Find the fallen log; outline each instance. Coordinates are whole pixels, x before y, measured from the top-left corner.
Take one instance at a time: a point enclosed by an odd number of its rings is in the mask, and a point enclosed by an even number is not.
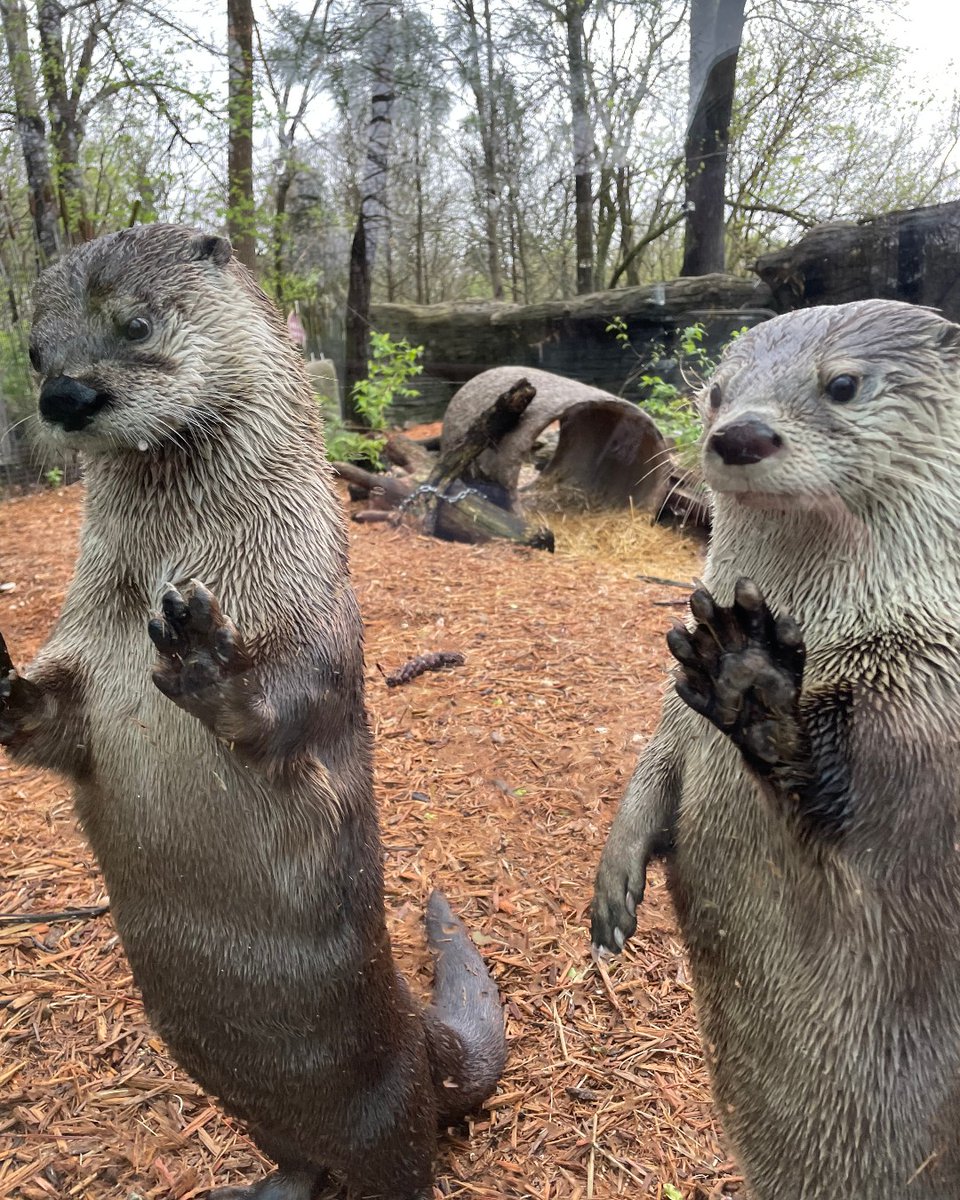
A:
[[[532,524],[523,516],[492,500],[474,483],[465,483],[459,476],[476,458],[514,428],[537,392],[527,381],[521,378],[504,392],[470,426],[461,442],[435,462],[430,460],[431,469],[422,483],[374,473],[350,463],[336,462],[332,464],[338,475],[352,484],[367,489],[375,509],[396,507],[406,511],[415,504],[423,506],[423,532],[451,540],[475,542],[497,539],[507,540],[533,548],[554,550],[554,538],[550,529]],[[399,458],[412,442],[400,436],[392,441]]]
[[[413,481],[400,479],[390,475],[375,473],[351,463],[335,461],[331,464],[337,475],[349,483],[361,488],[365,488],[377,508],[376,500],[381,497],[387,508],[396,508],[409,498],[415,489]]]
[[[503,504],[494,503],[473,484],[465,484],[460,478],[483,452],[498,444],[501,438],[514,429],[536,394],[536,390],[525,378],[520,378],[472,421],[462,439],[442,454],[425,482],[414,495],[424,500],[424,527],[426,532],[459,540],[475,541],[490,538],[501,538],[536,548],[554,550],[554,536],[548,528],[533,525],[525,517],[509,508],[509,495],[502,493]]]

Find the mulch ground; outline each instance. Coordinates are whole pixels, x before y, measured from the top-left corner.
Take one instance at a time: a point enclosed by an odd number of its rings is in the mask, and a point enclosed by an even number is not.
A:
[[[639,574],[690,580],[700,562],[694,545],[625,515],[614,526],[572,521],[554,556],[500,545],[455,546],[384,526],[351,527],[354,579],[366,621],[368,702],[377,745],[377,778],[386,853],[387,905],[399,960],[423,992],[430,980],[419,915],[431,886],[441,886],[465,918],[496,975],[506,1006],[511,1059],[497,1093],[469,1126],[443,1139],[437,1170],[437,1195],[577,1200],[618,1196],[703,1199],[736,1191],[736,1178],[717,1141],[682,950],[661,875],[654,869],[636,938],[623,958],[601,967],[590,961],[587,925],[592,880],[606,831],[640,748],[654,729],[668,665],[662,636],[686,595],[676,588],[645,583]],[[0,925],[0,1038],[0,1197],[160,1198],[190,1199],[216,1184],[251,1181],[264,1170],[254,1146],[172,1062],[148,1026],[108,915],[90,919]],[[0,913],[52,912],[105,902],[101,877],[75,826],[67,787],[54,776],[17,769],[0,756]],[[55,620],[72,568],[82,495],[77,486],[0,504],[0,586],[0,625],[18,662],[28,662]],[[382,676],[419,653],[461,650],[466,665],[389,689]]]

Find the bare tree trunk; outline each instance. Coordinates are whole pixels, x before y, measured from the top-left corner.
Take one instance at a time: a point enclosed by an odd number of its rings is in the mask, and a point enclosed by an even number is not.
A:
[[[725,207],[724,200],[729,132],[733,105],[737,59],[742,38],[745,0],[692,0],[690,23],[690,47],[688,127],[685,150],[686,162],[685,192],[687,216],[681,274],[687,276],[723,271],[725,263]]]
[[[353,404],[353,386],[366,375],[370,338],[369,310],[373,272],[378,248],[385,236],[387,220],[388,163],[392,142],[392,113],[394,98],[394,40],[392,0],[370,0],[367,5],[368,23],[368,60],[372,78],[371,115],[369,123],[358,220],[351,248],[346,314],[346,354],[343,410],[345,418],[355,423],[363,423]]]
[[[605,276],[609,252],[618,218],[618,214],[614,197],[614,168],[609,165],[603,165],[600,170],[597,192],[597,221],[595,254],[596,278],[601,279]]]
[[[251,271],[255,269],[255,210],[253,186],[253,21],[252,0],[228,0],[228,214],[227,219],[228,231],[237,259]]]
[[[583,16],[591,0],[565,0],[565,8],[573,133],[576,263],[577,293],[592,292],[594,285],[593,215],[592,190],[592,163],[594,155],[594,134],[588,106],[584,46]]]
[[[426,281],[426,257],[423,188],[423,170],[424,164],[419,125],[414,126],[414,163],[415,177],[414,182],[416,202],[415,217],[415,256],[416,300],[418,304],[428,303],[428,291]]]
[[[616,186],[617,204],[620,222],[621,236],[619,260],[626,263],[626,286],[635,286],[639,284],[639,260],[636,256],[630,257],[635,235],[635,227],[630,198],[629,168],[622,166],[617,169]]]
[[[60,238],[53,181],[49,160],[45,125],[40,111],[29,47],[26,9],[20,0],[0,0],[0,10],[7,49],[16,110],[16,124],[25,163],[30,203],[40,264],[44,265],[56,259],[60,250]]]
[[[64,9],[58,0],[41,0],[38,6],[37,22],[41,51],[41,66],[50,124],[50,135],[55,161],[55,177],[62,223],[69,242],[73,244],[89,240],[94,236],[94,228],[88,214],[79,157],[79,147],[82,136],[77,113],[79,94],[90,68],[100,30],[99,18],[93,13],[81,55],[73,97],[69,93],[66,75],[62,22]]]
[[[475,101],[481,145],[483,202],[487,265],[493,298],[503,299],[502,243],[500,225],[500,189],[496,99],[495,93],[493,32],[489,0],[483,0],[483,26],[473,0],[457,0],[456,6],[465,20],[467,43],[466,57],[462,67]],[[481,61],[481,39],[484,47],[483,65]]]

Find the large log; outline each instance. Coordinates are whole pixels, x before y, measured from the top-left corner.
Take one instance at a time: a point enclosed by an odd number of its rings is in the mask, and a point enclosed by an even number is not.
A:
[[[536,391],[526,378],[514,377],[492,401],[479,410],[465,427],[461,438],[443,448],[437,463],[424,485],[426,493],[425,530],[445,536],[474,541],[490,537],[504,538],[537,548],[554,549],[554,539],[550,529],[530,524],[522,514],[491,502],[473,486],[464,483],[462,478],[482,453],[497,445],[516,428],[536,395]]]
[[[635,405],[609,393],[548,372],[512,367],[498,367],[474,377],[457,392],[446,413],[441,438],[441,453],[448,455],[468,443],[468,432],[480,416],[492,408],[498,395],[522,374],[537,392],[514,429],[504,434],[496,446],[484,450],[470,466],[460,467],[465,479],[494,482],[503,488],[511,503],[517,503],[520,470],[545,427],[558,420],[560,440],[541,476],[544,487],[563,490],[590,506],[623,507],[628,505],[656,512],[666,490],[670,469],[668,447],[652,419]]]
[[[780,311],[818,304],[836,304],[868,298],[894,299],[936,307],[952,320],[960,320],[960,201],[895,212],[854,222],[835,222],[813,227],[795,245],[760,256],[754,269],[770,290]]]
[[[768,289],[756,280],[726,275],[709,275],[628,288],[622,288],[531,305],[521,305],[490,301],[426,306],[383,304],[373,306],[371,319],[376,328],[424,347],[423,364],[426,377],[450,382],[450,392],[485,369],[504,363],[550,371],[617,394],[635,362],[607,328],[615,315],[623,320],[633,348],[642,356],[655,344],[669,342],[673,333],[698,320],[707,324],[711,346],[726,340],[733,331],[771,315],[772,300]]]
[[[554,550],[554,539],[551,530],[530,523],[523,515],[492,502],[475,487],[459,477],[483,450],[495,443],[515,426],[535,395],[535,389],[525,380],[514,379],[513,383],[475,418],[466,430],[464,440],[436,461],[426,479],[417,487],[412,480],[400,480],[391,476],[375,474],[353,464],[337,462],[332,465],[341,477],[358,486],[367,488],[374,504],[394,507],[421,506],[423,532],[448,539],[474,542],[503,539],[534,548]],[[394,442],[398,456],[412,444],[401,438]]]

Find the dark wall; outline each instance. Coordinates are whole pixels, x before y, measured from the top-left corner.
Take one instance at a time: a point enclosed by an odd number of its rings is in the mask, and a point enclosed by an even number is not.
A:
[[[772,298],[764,284],[721,274],[593,294],[562,301],[525,306],[491,302],[427,306],[375,305],[371,317],[376,328],[424,347],[422,401],[409,407],[406,416],[440,415],[453,392],[465,381],[494,366],[509,365],[536,367],[620,394],[630,374],[656,343],[670,345],[677,332],[697,320],[706,325],[711,343],[720,345],[732,331],[772,315]],[[626,349],[607,328],[614,316],[624,319],[631,346]]]

